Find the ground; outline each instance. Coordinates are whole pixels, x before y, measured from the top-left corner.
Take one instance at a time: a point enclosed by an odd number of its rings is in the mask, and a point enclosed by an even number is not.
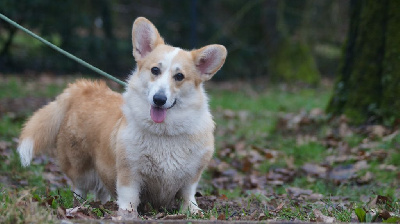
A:
[[[391,128],[379,125],[361,126],[352,126],[346,117],[331,117],[323,112],[331,95],[332,81],[322,80],[320,86],[312,88],[300,85],[268,84],[263,79],[252,83],[240,81],[210,83],[206,85],[212,111],[216,124],[216,152],[200,182],[196,198],[203,213],[196,215],[174,211],[154,211],[148,205],[140,215],[143,220],[166,220],[171,219],[188,220],[255,220],[341,222],[400,221],[400,134],[397,128]],[[49,222],[60,219],[117,219],[115,201],[102,205],[90,199],[73,204],[73,194],[68,187],[68,179],[61,173],[53,160],[45,156],[36,157],[30,167],[22,168],[15,150],[21,126],[31,113],[54,98],[69,82],[73,82],[78,76],[57,76],[50,74],[30,74],[26,75],[0,74],[0,222],[16,223],[31,222]],[[119,85],[108,82],[115,91],[123,91]]]

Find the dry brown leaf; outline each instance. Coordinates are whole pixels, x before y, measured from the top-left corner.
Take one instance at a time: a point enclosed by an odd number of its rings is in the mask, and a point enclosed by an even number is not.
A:
[[[11,142],[4,141],[0,141],[0,150],[5,150],[9,147],[11,146]]]
[[[233,110],[225,109],[223,112],[223,114],[224,118],[228,119],[232,119],[235,118],[235,112]]]
[[[179,214],[175,215],[168,215],[163,218],[163,220],[179,220],[186,219],[186,215],[182,214]]]
[[[258,219],[256,220],[261,221],[266,219],[266,215],[263,213],[261,213],[258,217]]]
[[[383,210],[379,212],[379,216],[384,219],[386,220],[387,219],[391,217],[391,215],[387,210]]]
[[[353,133],[351,129],[349,127],[347,123],[340,123],[339,128],[339,136],[343,138],[344,137],[353,135]]]
[[[311,190],[303,189],[296,187],[289,187],[287,188],[286,189],[286,190],[288,194],[294,196],[292,197],[297,197],[301,195],[310,195],[314,192]]]
[[[336,222],[335,218],[333,217],[323,215],[322,212],[317,209],[314,209],[313,212],[316,218],[316,220],[317,222],[330,223]]]
[[[60,206],[57,208],[57,218],[61,219],[65,219],[67,218],[66,214],[66,210]]]
[[[325,158],[325,162],[328,164],[332,165],[338,163],[342,163],[357,160],[357,157],[353,155],[340,155],[338,156],[334,155],[330,155]]]
[[[354,164],[354,168],[356,172],[357,171],[369,168],[369,166],[367,162],[368,161],[362,160],[357,162]]]
[[[82,206],[77,206],[75,207],[66,209],[65,214],[66,217],[71,219],[72,218],[80,218],[87,219],[87,216],[82,213],[83,211],[87,213],[87,208]]]
[[[379,206],[377,205],[386,205],[388,201],[389,202],[392,200],[389,197],[380,195],[377,195],[374,199],[369,202],[368,205],[371,208],[375,208]]]
[[[280,212],[283,208],[283,207],[285,204],[285,202],[281,202],[274,210],[271,211],[276,213]]]
[[[394,139],[399,133],[399,130],[394,131],[393,133],[382,138],[383,141],[390,141]]]
[[[258,217],[258,213],[256,210],[252,212],[250,216],[251,220],[256,220],[256,217]]]
[[[285,183],[283,181],[279,180],[271,180],[273,181],[267,180],[267,184],[269,185],[276,186],[281,186]]]
[[[307,175],[316,176],[321,178],[325,178],[327,173],[327,168],[316,164],[305,163],[301,168]]]
[[[223,200],[228,200],[228,197],[224,194],[221,195],[217,198]]]
[[[307,199],[312,201],[316,201],[320,200],[324,198],[324,195],[318,193],[314,193],[310,195],[307,197]]]
[[[294,170],[296,168],[295,165],[294,161],[295,161],[294,157],[292,156],[287,156],[289,157],[285,157],[285,162],[288,168],[292,170]]]
[[[246,173],[250,171],[252,168],[253,164],[248,157],[245,157],[242,161],[242,172]]]
[[[382,138],[387,132],[388,134],[388,131],[384,126],[380,125],[372,125],[367,127],[367,132],[369,133],[369,137],[372,138]]]
[[[107,201],[106,203],[102,205],[104,209],[110,210],[111,211],[118,211],[119,208],[117,203],[114,201]]]
[[[372,173],[369,171],[365,173],[365,175],[357,179],[357,183],[360,184],[367,184],[371,182],[374,177]]]
[[[225,214],[221,213],[218,217],[217,220],[226,220],[226,218]]]
[[[243,151],[245,151],[246,147],[246,142],[244,141],[238,141],[235,145],[234,147],[236,152]]]
[[[165,213],[159,213],[154,217],[157,219],[163,218],[165,215]]]
[[[391,165],[381,164],[380,166],[379,164],[379,169],[386,171],[395,171],[399,169],[395,166],[393,165]]]
[[[316,117],[320,117],[324,115],[325,114],[323,109],[319,108],[313,108],[309,113],[310,117],[314,118]]]

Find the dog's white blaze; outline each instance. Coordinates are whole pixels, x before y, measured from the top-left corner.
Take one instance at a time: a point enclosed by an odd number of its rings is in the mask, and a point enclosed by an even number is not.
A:
[[[17,150],[20,156],[22,166],[27,167],[25,166],[29,166],[33,156],[34,141],[30,138],[25,138],[19,146]]]
[[[172,62],[173,60],[177,55],[181,49],[179,48],[175,48],[174,50],[166,54],[163,61],[161,62],[163,66],[162,71],[163,69],[163,72],[157,80],[155,81],[150,90],[149,99],[149,100],[152,104],[153,100],[153,96],[160,90],[163,89],[166,97],[167,97],[167,101],[165,105],[167,107],[173,106],[172,105],[174,101],[175,100],[171,98],[171,91],[169,83],[169,79],[171,78],[171,74]],[[177,67],[176,63],[173,67]]]

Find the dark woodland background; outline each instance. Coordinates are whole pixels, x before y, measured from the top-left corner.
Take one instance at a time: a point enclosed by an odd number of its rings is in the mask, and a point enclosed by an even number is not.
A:
[[[377,1],[371,0],[248,0],[173,0],[169,1],[153,0],[131,0],[67,1],[37,0],[25,1],[4,0],[0,1],[0,12],[44,37],[67,51],[112,74],[124,79],[135,66],[131,52],[131,25],[135,18],[143,16],[152,21],[169,44],[187,49],[198,48],[208,44],[218,43],[226,46],[229,52],[227,62],[214,80],[227,80],[238,79],[246,81],[262,80],[268,82],[302,83],[311,86],[317,86],[323,78],[337,80],[332,98],[327,111],[334,114],[345,114],[357,123],[368,123],[383,122],[389,125],[397,125],[400,116],[399,87],[400,82],[399,67],[400,48],[396,45],[400,39],[399,1],[392,0]],[[57,74],[78,73],[93,74],[85,68],[57,53],[1,20],[0,25],[0,72],[52,71]]]

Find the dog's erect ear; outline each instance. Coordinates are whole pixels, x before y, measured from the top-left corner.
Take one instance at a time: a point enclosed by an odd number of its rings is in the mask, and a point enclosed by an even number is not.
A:
[[[140,61],[142,59],[155,48],[158,44],[164,44],[164,41],[156,28],[150,21],[143,17],[138,17],[135,21],[132,28],[132,37],[133,51],[133,55],[136,61]]]
[[[212,78],[213,75],[221,68],[225,61],[227,55],[227,51],[225,47],[221,45],[209,45],[199,49],[191,52],[193,56],[196,67],[201,74],[201,77],[202,81],[206,81]]]

